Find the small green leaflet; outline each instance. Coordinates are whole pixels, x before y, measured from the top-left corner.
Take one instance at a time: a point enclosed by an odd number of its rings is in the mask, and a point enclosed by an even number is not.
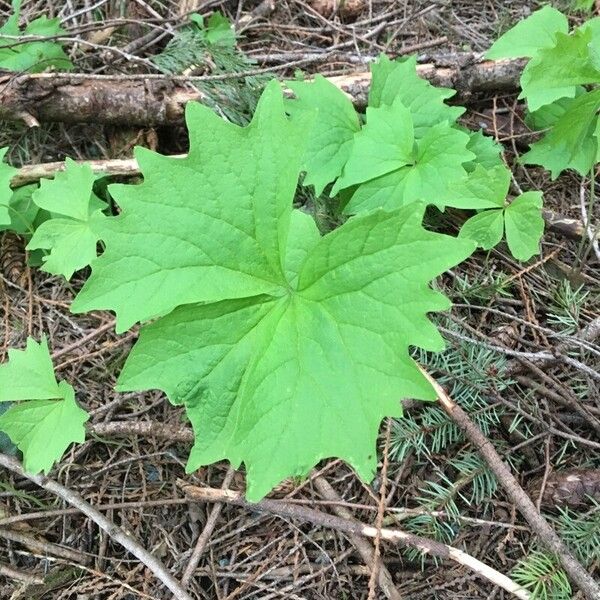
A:
[[[555,46],[549,48],[541,49],[533,60],[529,62],[522,75],[521,80],[522,93],[519,97],[527,99],[529,111],[534,111],[563,97],[574,97],[578,86],[596,83],[600,83],[600,65],[596,65],[590,50],[593,35],[591,28],[581,28],[570,34],[557,33]]]
[[[292,116],[308,111],[317,113],[310,131],[303,169],[307,172],[303,185],[314,185],[316,194],[320,195],[327,184],[332,182],[342,173],[342,169],[349,157],[354,138],[354,134],[360,130],[359,118],[350,100],[343,92],[322,76],[318,75],[311,82],[291,81],[285,84],[295,93],[296,99],[288,101],[286,108]]]
[[[461,229],[460,236],[476,241],[484,249],[490,249],[499,243],[504,233],[511,254],[520,261],[526,261],[538,252],[539,244],[544,228],[544,221],[541,214],[542,202],[542,192],[526,192],[517,197],[510,204],[504,205],[510,182],[510,172],[501,166],[489,172],[480,167],[462,184],[455,187],[453,191],[455,195],[449,205],[459,208],[473,208],[486,209],[467,220]]]
[[[90,166],[86,164],[79,165],[74,161],[67,159],[64,171],[56,174],[55,179],[42,181],[38,190],[33,193],[32,199],[38,207],[58,216],[45,221],[38,227],[27,247],[29,250],[40,249],[50,250],[50,254],[44,257],[43,270],[49,273],[64,276],[68,281],[75,271],[85,267],[96,257],[96,245],[102,234],[102,227],[106,219],[102,211],[105,205],[92,191],[95,177]]]
[[[582,175],[587,175],[597,159],[598,142],[594,134],[598,121],[598,111],[600,107],[600,88],[580,95],[569,103],[568,108],[558,119],[548,134],[539,141],[531,145],[530,151],[521,157],[521,162],[528,164],[538,164],[551,171],[552,177],[556,178],[563,170],[570,168],[575,170]]]
[[[513,200],[504,210],[505,231],[507,243],[512,255],[520,261],[525,261],[539,252],[539,242],[543,234],[544,226],[544,221],[540,211],[543,204],[541,192],[525,192]]]
[[[209,44],[220,45],[230,47],[234,47],[236,42],[235,31],[231,23],[224,15],[219,12],[214,12],[206,21],[202,15],[195,13],[191,14],[189,18],[198,28],[200,33]]]
[[[8,209],[10,216],[10,222],[6,224],[0,224],[0,231],[9,230],[24,236],[31,236],[39,225],[49,218],[50,214],[46,211],[41,209],[33,202],[32,195],[38,188],[38,184],[30,184],[15,189],[10,198],[8,205]]]
[[[503,208],[510,185],[511,172],[502,164],[491,169],[487,169],[480,165],[476,166],[475,170],[466,177],[452,185],[448,194],[447,205],[455,208],[479,210],[490,208]]]
[[[8,150],[8,146],[4,148],[0,149],[0,225],[9,225],[11,222],[11,217],[9,209],[11,197],[13,193],[10,184],[12,178],[17,171],[17,170],[4,162],[4,158]]]
[[[44,337],[39,344],[29,337],[25,351],[9,350],[9,362],[0,366],[0,402],[14,402],[7,411],[0,415],[0,430],[7,434],[23,453],[25,470],[32,473],[48,472],[55,461],[59,460],[69,445],[74,442],[83,442],[85,437],[85,423],[90,416],[76,404],[73,387],[62,380],[59,384],[55,378],[47,343]]]
[[[386,105],[392,105],[398,100],[408,108],[412,116],[414,133],[417,140],[424,136],[430,127],[444,121],[453,124],[465,111],[464,107],[450,106],[444,102],[456,94],[455,90],[436,87],[418,75],[416,55],[399,61],[391,61],[386,55],[381,55],[371,68],[372,74],[372,82],[369,94],[369,107],[376,108]]]
[[[79,310],[99,305],[119,310],[120,326],[163,313],[153,324],[145,325],[119,379],[119,390],[163,389],[174,403],[183,404],[197,436],[187,470],[222,459],[247,466],[249,499],[258,500],[286,476],[305,475],[321,458],[336,456],[348,461],[364,479],[371,479],[377,463],[375,442],[382,417],[401,414],[399,397],[434,398],[433,390],[417,369],[407,350],[413,345],[433,350],[442,348],[444,343],[426,313],[447,308],[447,299],[429,287],[430,280],[467,257],[476,244],[422,229],[423,206],[417,204],[390,212],[376,211],[352,219],[322,238],[311,217],[291,207],[304,156],[307,123],[287,118],[281,89],[275,81],[265,88],[252,123],[245,129],[224,122],[206,107],[188,104],[187,119],[191,140],[189,157],[183,161],[138,151],[145,182],[128,190],[112,188],[122,212],[107,230],[105,253],[94,262],[92,275],[76,303]],[[167,286],[168,303],[159,294]],[[150,262],[151,273],[139,270]]]
[[[535,57],[540,49],[553,47],[556,41],[556,34],[560,32],[564,34],[568,33],[568,21],[566,16],[556,9],[550,6],[545,6],[517,24],[500,37],[485,54],[485,58],[494,60],[504,58]]]
[[[60,27],[60,18],[49,19],[43,16],[33,21],[21,32],[18,25],[20,12],[21,0],[12,0],[13,13],[0,29],[0,68],[12,71],[40,72],[52,67],[61,70],[70,70],[72,65],[60,44],[54,41],[37,41],[21,43],[17,40],[4,36],[38,36],[43,37],[64,36],[68,33]]]
[[[473,209],[482,211],[466,221],[460,232],[460,236],[476,241],[480,247],[486,250],[498,245],[505,231],[508,246],[513,256],[519,260],[525,261],[538,252],[539,242],[543,233],[544,223],[541,213],[542,203],[542,196],[540,192],[526,192],[507,205],[506,200],[510,185],[511,173],[503,164],[490,169],[478,165],[468,177],[452,186],[447,205],[461,209]]]
[[[463,164],[463,166],[468,173],[472,172],[479,165],[487,169],[492,169],[496,167],[504,165],[501,155],[502,153],[502,148],[492,137],[484,135],[481,130],[474,132],[464,130],[469,136],[469,141],[466,149],[475,154],[475,160]]]

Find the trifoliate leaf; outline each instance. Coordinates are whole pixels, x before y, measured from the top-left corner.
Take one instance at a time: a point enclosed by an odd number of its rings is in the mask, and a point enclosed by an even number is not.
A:
[[[23,43],[16,43],[19,41],[4,36],[16,36],[21,34],[18,25],[21,1],[13,2],[13,13],[7,22],[0,29],[0,68],[12,71],[42,72],[51,66],[61,70],[70,70],[72,65],[60,44],[54,41],[38,41]],[[61,27],[59,18],[49,19],[43,16],[28,24],[22,35],[48,37],[67,35],[66,31]]]
[[[35,399],[54,399],[62,397],[55,377],[46,339],[44,337],[39,344],[29,337],[25,350],[8,349],[8,363],[0,365],[0,401],[15,401]]]
[[[522,92],[520,97],[527,99],[529,111],[534,111],[563,97],[574,97],[578,86],[595,83],[600,83],[600,65],[596,66],[592,58],[589,46],[592,40],[592,32],[588,28],[574,31],[570,36],[562,33],[557,34],[556,43],[553,47],[540,50],[536,57],[530,61],[523,72],[521,79]]]
[[[544,221],[541,213],[542,203],[542,192],[526,192],[513,200],[504,211],[505,226],[507,242],[512,255],[520,261],[525,261],[539,252],[539,243],[544,231]]]
[[[473,240],[483,249],[488,250],[494,247],[501,241],[504,230],[504,218],[502,209],[492,209],[480,212],[469,219],[464,223],[460,231],[460,237]]]
[[[263,95],[251,124],[243,129],[218,117],[208,108],[190,102],[186,107],[186,118],[191,137],[188,157],[183,159],[170,158],[139,148],[135,152],[145,181],[139,185],[114,185],[109,188],[123,212],[103,226],[103,239],[107,250],[92,264],[92,274],[73,304],[72,310],[79,312],[102,308],[117,312],[117,330],[123,331],[135,323],[169,312],[179,305],[200,302],[209,302],[276,292],[283,274],[281,256],[286,245],[293,195],[297,184],[298,164],[304,153],[305,132],[312,124],[301,119],[292,121],[286,117],[282,95],[277,83],[272,81]]]
[[[49,472],[55,462],[59,460],[71,443],[82,443],[85,439],[85,429],[84,424],[90,416],[76,404],[73,387],[63,381],[59,385],[61,398],[52,400],[32,400],[12,405],[4,414],[0,415],[0,430],[4,431],[23,454],[24,469],[30,473]]]
[[[8,351],[8,363],[0,365],[0,402],[14,402],[7,411],[0,415],[0,430],[7,434],[15,445],[23,452],[25,469],[30,472],[49,471],[55,461],[59,460],[66,449],[73,442],[83,442],[85,434],[84,424],[88,418],[87,413],[80,408],[75,401],[73,388],[65,382],[56,381],[46,339],[42,338],[40,344],[28,337],[26,349],[21,351],[12,349]]]
[[[318,75],[311,82],[295,81],[287,82],[287,86],[295,93],[296,99],[289,101],[286,105],[288,112],[293,116],[307,111],[316,113],[309,135],[303,168],[306,172],[304,185],[314,185],[316,194],[320,195],[327,184],[333,182],[340,174],[350,154],[354,138],[354,134],[360,130],[360,122],[351,101],[343,92],[322,76]]]
[[[444,121],[454,123],[465,111],[464,107],[450,106],[444,102],[456,94],[454,90],[434,86],[428,81],[418,76],[416,68],[417,64],[415,55],[395,63],[382,55],[372,67],[372,75],[373,79],[369,97],[369,106],[376,108],[383,105],[391,105],[398,101],[402,102],[411,112],[415,136],[417,140],[424,136],[430,127]]]
[[[32,197],[37,206],[48,211],[61,216],[47,220],[38,227],[27,247],[29,250],[40,249],[50,250],[50,254],[44,258],[43,270],[52,274],[63,275],[68,281],[74,272],[89,265],[96,256],[96,245],[102,234],[102,228],[106,218],[102,212],[105,205],[92,191],[95,177],[90,166],[86,164],[79,164],[67,158],[65,170],[56,174],[55,179],[42,181],[38,190],[34,192]]]
[[[439,350],[444,343],[426,313],[448,307],[448,300],[428,286],[431,279],[469,255],[476,244],[426,231],[421,225],[424,208],[418,204],[391,212],[377,211],[352,219],[322,238],[306,214],[291,209],[303,157],[306,125],[286,118],[281,90],[275,82],[266,87],[251,125],[242,129],[221,120],[205,107],[187,105],[191,144],[189,158],[182,160],[141,153],[144,184],[115,194],[123,210],[105,238],[106,253],[97,260],[84,299],[86,307],[99,305],[118,309],[122,323],[168,312],[144,327],[119,379],[119,389],[163,389],[174,403],[184,404],[197,438],[187,469],[225,458],[237,466],[243,461],[248,473],[248,498],[256,500],[286,476],[307,473],[322,457],[337,456],[351,463],[363,478],[371,478],[377,462],[375,441],[381,420],[385,415],[400,415],[400,397],[434,398],[434,393],[409,356],[409,345]],[[138,270],[151,261],[153,281]]]
[[[466,149],[475,154],[475,159],[470,162],[464,163],[463,166],[467,172],[473,172],[478,164],[486,169],[492,169],[496,167],[504,165],[501,155],[502,148],[492,137],[484,135],[482,131],[480,130],[475,132],[465,131],[469,136],[469,141]]]
[[[545,6],[518,23],[499,38],[486,53],[484,57],[491,59],[530,57],[535,57],[540,49],[552,47],[555,43],[557,32],[568,34],[568,21],[566,16],[556,9],[550,6]]]
[[[235,466],[244,461],[248,474],[248,497],[256,501],[286,476],[304,475],[322,458],[336,456],[348,461],[364,479],[370,479],[376,466],[375,441],[380,421],[386,415],[400,415],[399,396],[430,398],[434,395],[408,355],[408,343],[439,351],[444,343],[425,313],[449,306],[445,297],[428,288],[427,281],[472,252],[473,244],[426,231],[421,226],[423,206],[414,205],[389,213],[380,211],[353,218],[320,240],[307,254],[296,284],[283,294],[180,307],[143,330],[119,380],[119,390],[162,389],[176,402],[184,402],[196,433],[196,444],[189,459],[188,470],[227,457]]]
[[[466,149],[470,136],[445,122],[430,128],[425,136],[417,142],[414,163],[360,185],[344,209],[345,214],[354,214],[380,207],[387,209],[392,209],[412,202],[421,201],[441,207],[445,205],[451,186],[465,178],[466,172],[462,164],[473,160],[474,154]]]
[[[598,119],[597,113],[600,107],[600,90],[595,90],[581,95],[571,102],[570,106],[555,124],[552,130],[539,141],[533,144],[528,152],[520,158],[522,163],[529,164],[538,164],[551,171],[552,177],[556,178],[563,170],[571,168],[577,171],[582,175],[587,175],[595,162],[598,146],[594,133]]]
[[[486,169],[478,164],[474,171],[463,179],[451,186],[446,205],[462,209],[471,209],[478,210],[488,208],[503,208],[510,185],[511,173],[504,165],[497,166],[492,169]]]
[[[370,180],[400,168],[414,161],[414,134],[412,118],[409,110],[399,99],[389,106],[385,105],[378,108],[367,107],[367,123],[360,132],[355,135],[350,154],[342,175],[333,187],[331,194],[333,196],[341,189]]]
[[[13,193],[10,184],[12,178],[17,171],[17,170],[4,162],[4,158],[8,150],[8,146],[4,148],[0,149],[0,225],[6,225],[10,224],[11,220],[9,209],[10,200]]]

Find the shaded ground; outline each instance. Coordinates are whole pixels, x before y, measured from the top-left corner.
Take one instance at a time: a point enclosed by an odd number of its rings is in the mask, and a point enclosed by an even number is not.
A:
[[[439,283],[457,305],[440,320],[451,346],[442,356],[422,358],[454,396],[477,419],[549,516],[558,516],[555,499],[540,491],[539,479],[546,478],[547,491],[565,469],[599,469],[597,425],[600,421],[598,381],[565,363],[536,367],[489,348],[490,344],[511,350],[535,353],[567,342],[597,316],[600,297],[600,266],[584,242],[546,232],[541,257],[524,266],[513,261],[501,246],[488,255],[479,253]],[[277,74],[291,76],[297,67],[309,73],[352,72],[382,51],[396,56],[418,45],[419,55],[486,49],[498,34],[541,2],[474,2],[370,1],[355,16],[323,16],[301,0],[277,2],[276,10],[254,20],[248,17],[258,2],[91,2],[75,0],[63,3],[25,2],[24,12],[29,18],[49,10],[64,18],[73,37],[82,36],[91,43],[71,50],[78,71],[103,73],[140,70],[121,56],[109,56],[104,46],[116,46],[137,57],[158,52],[187,12],[223,9],[238,26],[243,50]],[[452,543],[505,573],[537,547],[527,527],[493,481],[474,449],[457,436],[454,426],[435,407],[411,407],[406,420],[391,426],[385,523]],[[72,383],[95,424],[129,420],[179,427],[183,415],[159,393],[116,395],[112,386],[137,333],[115,336],[110,313],[71,316],[68,305],[83,279],[69,285],[36,270],[12,269],[24,260],[22,246],[5,238],[0,261],[3,267],[0,318],[1,360],[9,347],[22,346],[27,335],[47,334],[60,375]],[[210,538],[190,589],[196,598],[249,598],[367,599],[370,571],[345,536],[335,531],[226,506]],[[174,482],[183,475],[188,447],[151,436],[123,438],[91,435],[86,443],[72,449],[52,475],[96,505],[129,504],[105,510],[108,517],[138,538],[180,577],[212,507],[188,504]],[[51,575],[40,589],[0,577],[0,598],[104,599],[170,598],[144,568],[79,514],[61,514],[64,505],[32,485],[3,472],[0,476],[0,518],[48,509],[45,519],[23,521],[11,528],[78,551],[77,559],[58,558],[0,538],[0,562],[24,571]],[[93,126],[45,125],[37,130],[5,123],[0,134],[0,146],[9,145],[12,164],[30,164],[72,157],[80,159],[129,157],[134,144],[156,145],[164,152],[185,151],[185,137],[181,131],[127,130]],[[466,570],[384,544],[381,554],[401,593],[410,600],[455,598],[486,599],[509,597]],[[521,121],[514,97],[483,98],[472,105],[468,122],[498,131],[511,162],[524,146],[514,130]],[[322,471],[358,520],[374,522],[382,480],[366,486],[343,464],[323,463]],[[515,167],[516,181],[526,189],[543,189],[547,207],[580,220],[580,179],[569,174],[552,183],[540,170]],[[327,508],[310,479],[300,485],[288,481],[275,495]],[[220,487],[228,467],[218,464],[187,477],[194,483]],[[574,345],[571,356],[595,370],[599,365],[593,354]],[[449,214],[437,225],[456,232],[456,215]],[[580,516],[594,508],[583,500],[570,514]],[[243,475],[236,474],[231,489],[243,489]],[[510,362],[512,378],[497,375]],[[409,516],[393,512],[399,508],[415,509]]]

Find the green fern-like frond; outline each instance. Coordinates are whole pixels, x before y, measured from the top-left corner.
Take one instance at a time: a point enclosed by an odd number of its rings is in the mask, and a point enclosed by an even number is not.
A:
[[[572,596],[571,586],[565,573],[558,565],[555,558],[540,551],[535,551],[519,562],[512,572],[513,579],[531,592],[531,600],[570,600]]]
[[[592,500],[594,508],[584,515],[575,514],[572,510],[559,508],[560,514],[556,521],[557,526],[560,531],[562,537],[565,541],[573,550],[576,554],[579,560],[585,565],[589,565],[596,561],[600,561],[600,503]]]
[[[167,74],[181,74],[189,71],[208,70],[211,75],[242,74],[254,70],[257,65],[231,43],[214,43],[206,31],[194,23],[180,29],[169,42],[162,52],[150,58],[158,69]],[[268,80],[268,76],[242,76],[213,81],[193,80],[193,85],[203,94],[203,102],[232,122],[241,125],[246,125],[249,121],[261,94]]]

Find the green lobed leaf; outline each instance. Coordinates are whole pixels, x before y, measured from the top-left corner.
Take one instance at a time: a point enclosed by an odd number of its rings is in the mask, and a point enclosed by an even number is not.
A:
[[[551,171],[552,177],[556,178],[563,170],[571,168],[577,171],[582,175],[588,174],[596,160],[596,156],[598,149],[598,143],[594,135],[598,119],[597,113],[600,106],[600,90],[595,90],[580,95],[571,102],[568,108],[556,122],[552,130],[539,141],[533,144],[528,152],[520,158],[522,163],[529,164],[538,164]]]
[[[10,222],[4,225],[0,225],[0,231],[9,230],[24,236],[31,236],[37,228],[51,216],[48,212],[38,207],[33,201],[32,196],[34,191],[39,188],[37,184],[29,184],[15,189],[12,194],[8,203],[8,209],[10,216]]]
[[[305,130],[311,125],[303,120],[290,121],[285,115],[283,99],[277,83],[271,82],[262,96],[251,124],[245,129],[224,121],[207,108],[195,103],[186,105],[186,118],[191,137],[188,157],[184,159],[169,158],[141,148],[135,150],[145,181],[139,185],[112,185],[110,191],[122,210],[119,216],[108,220],[103,229],[104,252],[92,265],[92,274],[71,307],[75,313],[102,308],[117,312],[117,329],[122,332],[134,324],[172,311],[178,305],[275,293],[283,273],[281,256],[285,247],[300,161],[304,153]]]
[[[378,210],[352,219],[322,238],[308,215],[291,208],[303,157],[306,126],[285,118],[282,92],[276,82],[266,88],[251,126],[243,129],[221,121],[209,109],[187,106],[191,142],[188,162],[142,153],[143,184],[124,193],[116,189],[123,215],[112,220],[111,233],[105,236],[106,252],[97,260],[84,297],[87,306],[101,305],[121,311],[127,303],[129,322],[163,313],[154,323],[145,325],[119,379],[119,390],[162,389],[174,403],[183,404],[197,436],[187,470],[221,459],[245,464],[248,474],[248,497],[256,501],[286,476],[305,474],[322,458],[336,456],[348,461],[364,479],[371,478],[377,463],[375,443],[380,422],[387,415],[399,415],[402,395],[432,400],[436,395],[409,355],[409,346],[438,350],[444,343],[426,313],[446,308],[449,300],[429,287],[430,280],[470,255],[476,244],[427,231],[421,226],[424,206],[416,204],[389,212]],[[146,263],[138,257],[150,257],[161,287],[153,289],[132,287],[107,300],[107,280],[113,290]],[[158,292],[169,285],[169,303],[155,300]],[[191,273],[180,281],[170,273],[192,267]],[[198,266],[198,254],[187,250],[201,248],[203,259]],[[155,177],[156,160],[162,168]]]
[[[387,209],[392,209],[409,203],[421,201],[443,207],[448,199],[451,188],[455,183],[464,179],[467,173],[463,165],[473,160],[476,155],[467,149],[469,135],[444,122],[430,128],[425,136],[417,142],[414,163],[409,166],[405,166],[360,185],[344,209],[345,214],[355,214],[380,207]]]
[[[11,220],[9,209],[10,200],[13,193],[10,184],[12,178],[17,171],[18,170],[4,162],[4,158],[8,150],[8,146],[4,148],[0,149],[0,225],[6,225],[10,224]]]
[[[501,241],[504,231],[504,218],[502,209],[493,209],[489,210],[485,210],[473,216],[464,223],[460,231],[460,237],[473,240],[483,249],[488,250],[494,247]]]
[[[531,129],[536,130],[548,129],[554,126],[572,105],[575,99],[586,92],[585,87],[578,87],[575,92],[575,96],[570,98],[566,97],[561,98],[549,104],[545,105],[533,112],[526,112],[525,122]]]
[[[449,302],[440,294],[428,288],[427,281],[472,252],[472,244],[425,231],[421,226],[423,206],[414,205],[389,213],[381,211],[354,218],[321,239],[307,254],[296,285],[287,295],[257,297],[181,307],[144,329],[119,379],[120,391],[157,388],[164,390],[173,401],[185,404],[196,433],[196,442],[189,461],[188,470],[227,457],[235,466],[244,461],[248,474],[248,497],[256,501],[286,476],[306,474],[320,459],[335,455],[348,461],[364,479],[370,479],[376,466],[375,441],[380,421],[386,415],[400,415],[399,397],[404,394],[430,400],[436,396],[407,353],[409,343],[434,351],[443,348],[443,340],[425,313],[446,308]]]
[[[466,148],[475,155],[474,161],[463,163],[463,166],[467,172],[471,172],[475,170],[476,166],[479,165],[486,169],[492,169],[499,166],[505,166],[501,156],[502,152],[502,147],[492,137],[484,135],[483,131],[480,130],[475,132],[464,130],[469,136],[469,141]]]
[[[522,92],[519,98],[527,98],[529,111],[534,111],[563,97],[572,97],[576,95],[578,86],[596,83],[600,83],[600,65],[596,65],[590,50],[590,45],[592,41],[592,29],[578,29],[570,35],[557,33],[556,43],[553,47],[540,50],[536,57],[530,61],[523,72],[521,79]]]
[[[18,25],[21,2],[12,2],[13,13],[6,23],[0,29],[0,68],[12,71],[40,72],[52,67],[62,70],[70,70],[73,66],[62,48],[61,44],[54,41],[38,41],[22,43],[15,43],[19,40],[3,37],[7,35],[17,36],[21,33]],[[21,35],[48,37],[68,35],[66,31],[61,27],[59,18],[49,19],[43,16],[28,24]]]
[[[44,336],[38,344],[34,339],[28,338],[25,350],[8,349],[8,362],[0,366],[0,402],[12,402],[11,406],[0,415],[0,428],[23,453],[25,469],[31,473],[48,472],[55,461],[59,460],[68,446],[73,442],[83,442],[85,435],[84,423],[89,419],[87,413],[79,407],[75,401],[73,388],[65,382],[58,383],[55,377],[46,339]]]
[[[32,199],[38,207],[59,216],[47,220],[39,225],[27,247],[30,250],[43,249],[50,250],[49,255],[43,257],[43,270],[52,274],[63,275],[68,281],[74,272],[87,266],[96,258],[96,246],[101,237],[106,218],[102,212],[105,205],[93,192],[95,177],[90,166],[86,164],[79,165],[71,159],[66,159],[65,171],[57,173],[54,179],[41,181],[39,189],[33,192]]]
[[[503,208],[510,185],[511,173],[503,164],[487,170],[479,164],[468,176],[451,186],[446,205],[462,209],[470,209]]]
[[[539,252],[539,243],[544,231],[544,221],[541,213],[542,203],[542,192],[525,192],[510,203],[506,208],[504,212],[505,226],[507,243],[512,255],[520,261],[525,261]]]
[[[354,140],[354,134],[360,130],[359,118],[350,100],[343,92],[322,76],[318,75],[311,81],[290,81],[285,84],[294,92],[296,99],[287,102],[286,107],[291,116],[308,112],[317,114],[309,133],[303,168],[306,172],[304,185],[314,185],[316,194],[320,195],[327,184],[339,177],[345,164],[349,157]]]
[[[384,105],[377,108],[367,107],[367,122],[360,132],[355,135],[352,147],[341,177],[337,181],[332,190],[331,196],[335,195],[339,190],[367,181],[398,169],[413,162],[415,157],[413,152],[415,142],[412,118],[409,109],[402,103],[401,99],[397,99],[392,105]]]
[[[375,108],[387,105],[391,105],[398,101],[402,102],[409,110],[412,117],[415,136],[417,140],[424,136],[430,127],[445,121],[453,124],[466,110],[462,107],[446,105],[445,101],[455,95],[455,90],[433,86],[430,82],[420,77],[417,72],[417,60],[415,55],[399,61],[392,61],[383,54],[377,62],[372,65],[372,82],[369,95],[369,106]]]
[[[550,6],[546,6],[536,11],[527,18],[518,23],[499,38],[485,54],[486,59],[516,58],[523,57],[534,58],[540,49],[552,47],[555,43],[557,33],[568,33],[568,21],[566,16],[556,9]]]
[[[85,429],[84,424],[90,416],[76,404],[73,387],[63,381],[58,384],[62,398],[51,400],[33,400],[12,405],[4,414],[0,415],[0,428],[23,453],[23,462],[25,470],[31,473],[49,472],[55,462],[59,460],[71,443],[81,443],[85,441]]]
[[[61,394],[54,373],[46,339],[44,337],[39,344],[29,337],[25,350],[8,349],[8,363],[0,365],[0,402],[36,399],[53,399],[60,398]]]

